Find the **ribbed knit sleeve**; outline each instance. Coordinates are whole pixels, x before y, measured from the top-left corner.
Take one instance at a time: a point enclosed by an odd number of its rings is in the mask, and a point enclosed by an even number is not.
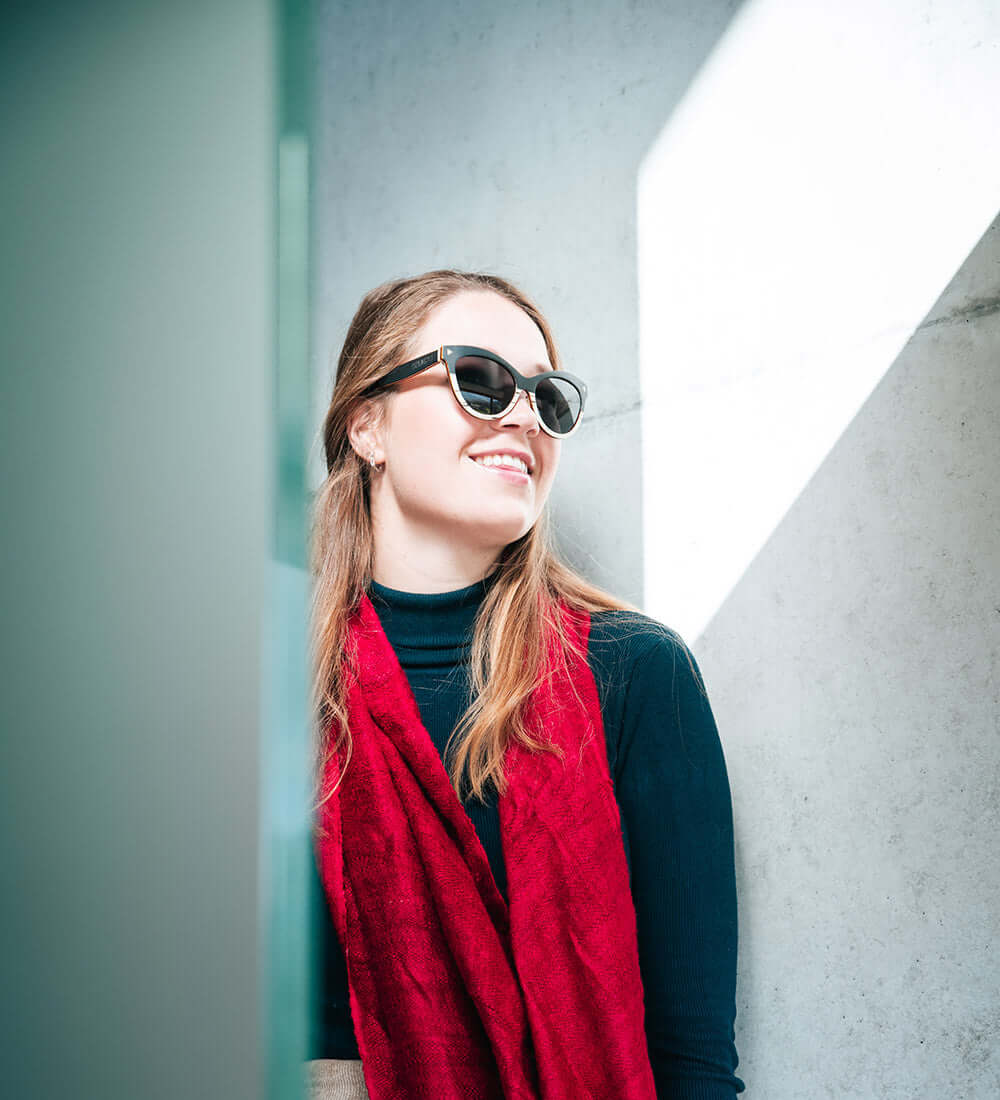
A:
[[[659,1100],[723,1100],[745,1090],[744,1082],[734,1075],[738,1060],[734,1039],[737,944],[737,915],[731,794],[719,735],[698,665],[681,637],[651,622],[642,652],[635,656],[624,694],[620,735],[614,768],[617,795],[630,854],[633,894],[637,915],[641,971],[646,995],[646,1032]]]

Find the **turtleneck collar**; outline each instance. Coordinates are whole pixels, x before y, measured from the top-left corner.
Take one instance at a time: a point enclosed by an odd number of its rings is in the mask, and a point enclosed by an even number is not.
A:
[[[390,588],[372,580],[369,585],[368,593],[388,639],[404,668],[451,666],[463,662],[469,655],[476,616],[484,598],[500,573],[499,568],[485,578],[461,589],[442,593],[411,593]]]

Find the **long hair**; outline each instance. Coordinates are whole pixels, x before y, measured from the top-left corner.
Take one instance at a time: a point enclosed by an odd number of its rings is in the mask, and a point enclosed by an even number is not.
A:
[[[412,335],[438,305],[463,291],[491,291],[508,299],[529,315],[541,331],[553,369],[560,369],[557,349],[548,323],[535,304],[513,284],[494,275],[438,269],[418,276],[385,283],[365,295],[348,329],[322,434],[328,475],[316,495],[310,544],[310,563],[314,579],[311,638],[314,675],[312,703],[316,726],[314,766],[319,779],[336,750],[344,748],[341,779],[352,755],[343,661],[354,662],[358,654],[347,651],[348,623],[372,579],[374,551],[369,492],[369,466],[350,444],[347,428],[362,401],[372,401],[376,418],[384,414],[386,393],[362,398],[364,387],[418,350],[408,346]],[[552,540],[547,502],[532,529],[502,550],[496,572],[475,620],[470,661],[470,701],[449,741],[449,775],[457,796],[484,799],[491,785],[499,796],[507,788],[502,766],[507,746],[516,741],[532,750],[562,753],[557,747],[532,737],[525,727],[526,704],[538,683],[562,671],[573,644],[558,613],[558,601],[586,611],[639,610],[586,581],[560,558]],[[556,639],[557,666],[545,665],[545,655],[551,638]],[[319,805],[337,788],[334,784],[320,800]]]

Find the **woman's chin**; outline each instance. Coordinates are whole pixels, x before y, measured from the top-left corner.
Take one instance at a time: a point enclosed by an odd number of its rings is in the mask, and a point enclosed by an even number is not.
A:
[[[507,509],[492,515],[482,515],[481,520],[473,525],[477,543],[494,548],[498,551],[520,538],[530,530],[534,523],[536,517],[522,509],[517,511]]]

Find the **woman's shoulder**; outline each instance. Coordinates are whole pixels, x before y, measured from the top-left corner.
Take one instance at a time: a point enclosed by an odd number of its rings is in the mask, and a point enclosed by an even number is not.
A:
[[[678,776],[680,759],[698,767],[717,761],[719,740],[704,681],[694,655],[679,632],[652,617],[634,610],[592,611],[588,659],[602,703],[611,768],[618,779],[629,762],[646,769],[652,760],[669,761]]]
[[[605,683],[628,687],[639,669],[668,673],[673,681],[679,676],[693,681],[703,688],[701,674],[690,648],[678,632],[660,621],[639,611],[615,609],[591,612],[588,658],[594,673]]]
[[[625,609],[615,609],[590,612],[590,649],[605,656],[614,656],[632,662],[642,660],[657,651],[662,655],[688,655],[690,651],[684,640],[678,632],[661,622],[641,612]]]

